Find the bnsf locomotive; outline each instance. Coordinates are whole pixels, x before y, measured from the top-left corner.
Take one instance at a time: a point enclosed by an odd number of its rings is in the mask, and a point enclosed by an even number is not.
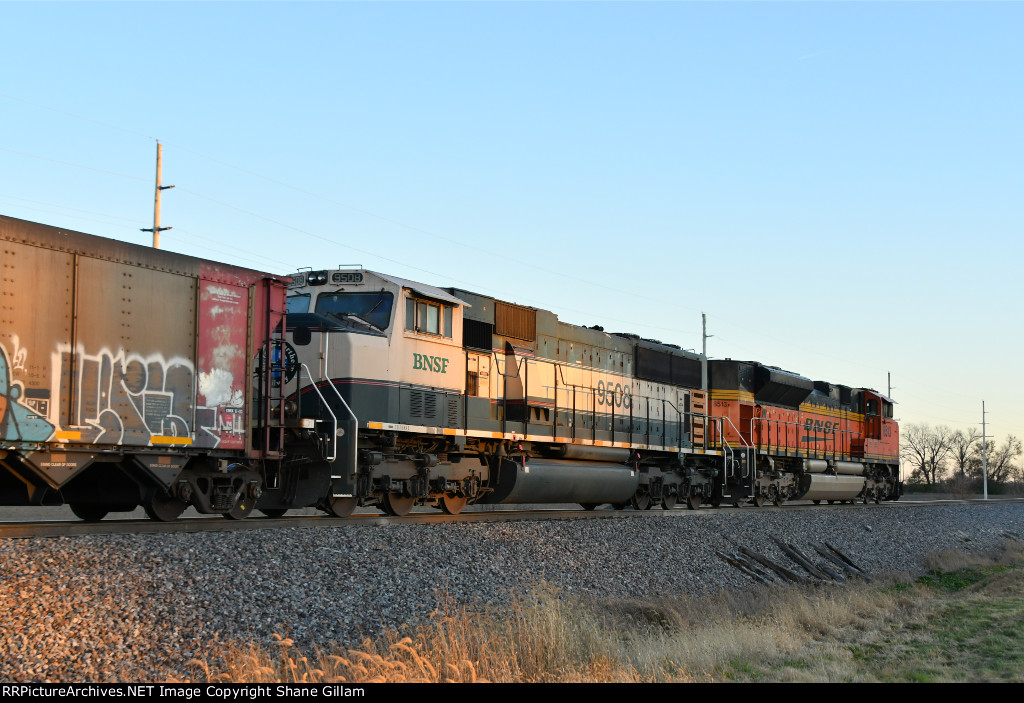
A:
[[[243,519],[255,509],[272,516],[311,505],[342,518],[359,506],[373,506],[398,517],[423,504],[456,514],[472,503],[569,503],[644,508],[775,502],[796,499],[875,502],[899,498],[898,433],[890,399],[874,391],[818,382],[754,362],[713,359],[660,342],[560,322],[554,314],[454,288],[440,288],[362,269],[306,270],[285,278],[0,216],[0,505],[68,505],[83,520],[142,506],[154,520],[175,520],[186,508]]]

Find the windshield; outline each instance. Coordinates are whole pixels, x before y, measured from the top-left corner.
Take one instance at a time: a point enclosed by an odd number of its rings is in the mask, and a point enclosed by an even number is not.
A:
[[[310,295],[308,294],[301,294],[291,295],[287,297],[287,314],[300,313],[307,313],[309,308],[310,300]]]
[[[393,295],[388,292],[375,292],[371,293],[345,293],[321,294],[317,299],[315,311],[320,314],[350,315],[358,318],[381,330],[385,330],[390,322],[393,303]]]

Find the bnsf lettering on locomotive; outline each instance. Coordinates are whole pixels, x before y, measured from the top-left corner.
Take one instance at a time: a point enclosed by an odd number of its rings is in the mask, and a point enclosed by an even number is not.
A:
[[[802,442],[810,442],[819,441],[829,435],[834,435],[838,427],[838,423],[834,423],[830,421],[823,422],[819,419],[807,418],[804,423],[804,427],[806,435],[802,438]]]
[[[414,353],[413,356],[414,363],[413,370],[424,370],[447,374],[447,367],[450,362],[447,358]]]

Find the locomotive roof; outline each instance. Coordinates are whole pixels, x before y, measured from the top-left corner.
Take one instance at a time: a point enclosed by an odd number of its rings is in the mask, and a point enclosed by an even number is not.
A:
[[[433,286],[413,281],[374,271],[369,271],[380,278],[408,289],[422,296],[439,300],[466,307],[472,307],[468,302],[452,295],[443,289]]]

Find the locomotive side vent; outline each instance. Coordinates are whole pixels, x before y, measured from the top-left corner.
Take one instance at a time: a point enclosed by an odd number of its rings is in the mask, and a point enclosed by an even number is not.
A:
[[[423,415],[427,418],[434,418],[437,413],[437,396],[433,393],[425,393]]]
[[[448,398],[447,403],[447,423],[449,427],[456,427],[458,423],[458,398]]]
[[[410,416],[419,418],[424,416],[424,393],[421,391],[410,391],[409,400],[409,408]]]

